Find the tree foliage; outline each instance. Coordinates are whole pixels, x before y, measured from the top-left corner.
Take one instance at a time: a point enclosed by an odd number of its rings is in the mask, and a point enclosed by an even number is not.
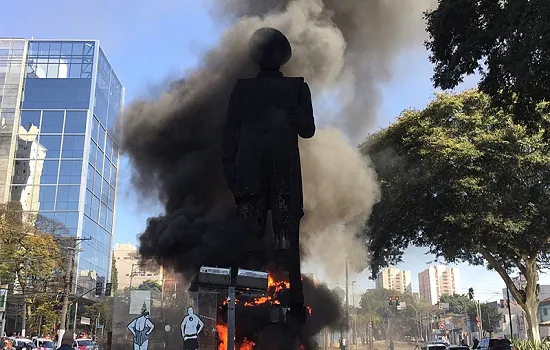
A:
[[[442,295],[439,302],[449,303],[449,312],[456,315],[466,315],[471,322],[475,322],[477,316],[477,308],[475,302],[466,295],[454,294],[456,295]],[[482,318],[481,316],[482,325],[484,329],[498,329],[500,324],[501,316],[494,304],[495,303],[484,303],[480,305]]]
[[[479,71],[482,76],[478,89],[489,95],[494,105],[500,107],[514,106],[514,115],[517,120],[527,121],[530,126],[536,126],[540,116],[536,109],[538,103],[550,100],[550,23],[550,2],[546,0],[484,0],[480,1],[462,0],[440,0],[436,9],[425,14],[429,36],[426,46],[431,53],[430,60],[436,65],[433,79],[435,86],[445,89],[455,88],[462,81],[463,77]]]
[[[430,252],[450,262],[467,262],[474,265],[486,265],[498,272],[526,313],[531,313],[531,321],[537,328],[536,313],[538,302],[536,296],[536,269],[548,266],[550,247],[550,222],[547,215],[550,209],[550,145],[545,140],[543,127],[537,133],[529,132],[525,126],[515,124],[511,108],[492,109],[489,96],[477,91],[467,91],[459,94],[439,94],[423,111],[409,110],[404,112],[394,124],[369,138],[362,146],[362,151],[371,157],[382,187],[382,199],[375,207],[369,220],[371,261],[373,276],[383,266],[400,262],[404,249],[411,245],[427,247]],[[525,288],[521,289],[514,285],[508,273],[515,269],[528,279]],[[542,119],[549,119],[549,104],[543,103],[536,108]]]
[[[430,313],[433,311],[433,307],[419,300],[414,295],[408,294],[402,294],[395,291],[384,289],[372,289],[365,292],[362,296],[360,302],[360,315],[365,319],[373,323],[375,332],[381,337],[386,338],[391,337],[400,337],[404,335],[408,335],[416,337],[418,332],[418,323],[422,314]],[[406,306],[404,310],[399,310],[395,304],[390,305],[389,300],[390,297],[394,300],[399,297],[399,302],[405,302]]]
[[[111,276],[112,290],[113,292],[118,290],[118,271],[116,265],[116,260],[114,256],[113,257],[112,259]]]
[[[104,299],[102,301],[85,307],[84,312],[84,316],[90,318],[92,324],[100,324],[104,327],[104,331],[111,331],[113,323],[113,307],[114,299],[112,296]]]
[[[0,206],[0,248],[3,253],[0,263],[0,280],[4,283],[11,285],[11,296],[7,299],[22,304],[22,328],[38,332],[40,327],[48,327],[48,322],[52,322],[51,315],[46,309],[53,311],[55,297],[61,290],[65,273],[64,266],[60,266],[60,262],[65,261],[66,257],[63,251],[63,245],[60,239],[66,238],[67,230],[57,222],[51,219],[35,213],[27,213],[22,211],[19,203],[5,203]],[[43,317],[38,317],[35,312],[43,313]],[[30,328],[26,325],[27,319],[31,321]]]

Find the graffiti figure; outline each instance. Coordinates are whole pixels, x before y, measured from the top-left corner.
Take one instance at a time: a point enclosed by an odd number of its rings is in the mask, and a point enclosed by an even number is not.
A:
[[[198,340],[198,336],[204,327],[204,323],[194,312],[193,307],[188,307],[187,314],[184,318],[181,324],[181,329],[182,335],[184,342],[184,350],[197,350],[199,347]]]
[[[147,350],[149,343],[149,336],[155,327],[149,318],[149,313],[147,310],[145,303],[144,303],[141,311],[141,315],[133,320],[128,326],[128,328],[133,335],[134,350]]]

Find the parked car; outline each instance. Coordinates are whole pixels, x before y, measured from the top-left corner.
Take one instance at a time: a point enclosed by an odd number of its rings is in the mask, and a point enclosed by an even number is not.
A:
[[[478,345],[477,349],[484,350],[514,350],[514,347],[510,340],[505,338],[484,338],[482,339],[481,339]]]
[[[426,344],[421,347],[422,350],[445,350],[447,349],[447,345],[441,342],[432,342]]]
[[[76,350],[98,350],[98,348],[96,344],[90,339],[84,338],[79,338],[81,339],[76,339],[72,347]]]
[[[57,349],[57,347],[55,343],[51,339],[43,338],[34,338],[33,341],[34,345],[36,346],[37,350],[53,350]]]
[[[449,350],[470,350],[470,348],[468,346],[464,345],[451,345],[446,349]]]
[[[36,349],[36,347],[30,339],[24,338],[14,338],[12,342],[12,346],[17,350],[32,350]]]

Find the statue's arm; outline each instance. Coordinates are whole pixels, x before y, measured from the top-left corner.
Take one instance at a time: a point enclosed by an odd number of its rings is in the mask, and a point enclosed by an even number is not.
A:
[[[230,189],[233,189],[234,182],[235,160],[239,145],[240,123],[240,118],[237,112],[238,96],[238,85],[236,85],[233,90],[230,98],[226,120],[222,132],[222,162],[225,179]]]
[[[301,86],[298,103],[299,108],[301,112],[297,121],[296,125],[299,136],[303,138],[310,138],[314,136],[316,128],[313,113],[313,109],[311,93],[310,89],[307,83],[303,82]]]

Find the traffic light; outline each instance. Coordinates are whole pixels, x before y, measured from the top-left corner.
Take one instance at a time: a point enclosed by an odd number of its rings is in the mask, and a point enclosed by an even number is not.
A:
[[[474,290],[471,286],[468,291],[468,296],[470,300],[474,299]]]
[[[389,306],[392,306],[393,304],[393,299],[390,295],[390,297],[388,297]]]
[[[104,296],[105,295],[107,297],[111,295],[112,283],[106,283],[105,290]]]
[[[96,288],[95,293],[97,296],[101,296],[103,293],[103,282],[99,281],[97,282],[96,283]]]
[[[500,301],[500,306],[501,308],[505,308],[505,301],[506,300],[502,299]]]
[[[397,295],[395,298],[395,305],[398,306],[399,304],[399,298]]]

